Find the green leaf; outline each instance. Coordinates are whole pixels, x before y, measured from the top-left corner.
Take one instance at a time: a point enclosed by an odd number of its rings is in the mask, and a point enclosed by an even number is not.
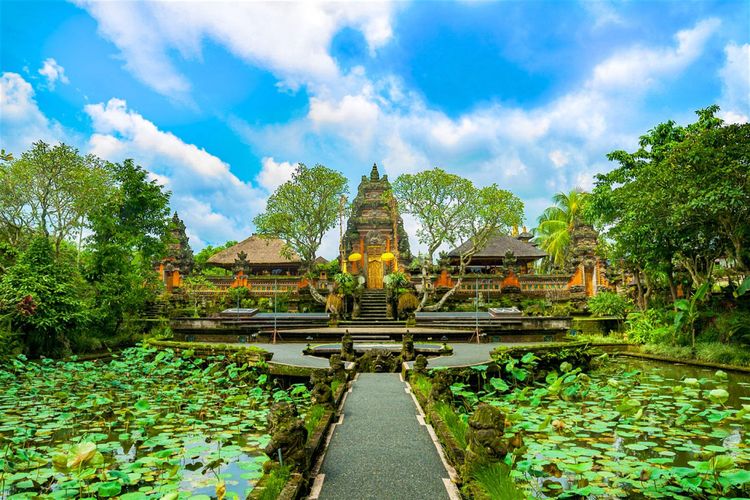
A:
[[[722,389],[715,389],[710,391],[708,396],[711,401],[715,403],[722,404],[728,400],[730,394],[726,390]]]
[[[150,409],[150,405],[148,401],[144,399],[142,399],[137,402],[136,402],[134,406],[138,411],[143,412],[147,411]]]
[[[121,493],[122,487],[120,483],[112,481],[113,482],[108,482],[100,483],[97,489],[97,492],[100,497],[108,498],[116,496]]]

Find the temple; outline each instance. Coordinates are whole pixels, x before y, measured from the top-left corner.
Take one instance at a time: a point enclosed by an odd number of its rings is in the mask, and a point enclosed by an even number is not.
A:
[[[552,274],[540,274],[536,262],[547,255],[533,243],[533,235],[524,227],[520,232],[515,227],[511,234],[498,234],[490,238],[486,246],[472,257],[467,270],[471,277],[465,278],[455,293],[456,297],[471,298],[479,292],[489,299],[505,296],[580,298],[594,295],[610,286],[605,274],[605,265],[596,257],[597,233],[590,225],[578,224],[571,232],[571,257],[568,268]],[[404,272],[418,289],[422,285],[418,271],[410,266],[412,259],[408,238],[387,175],[381,175],[377,165],[373,164],[368,177],[363,175],[351,205],[351,212],[341,236],[338,264],[341,269],[358,277],[363,284],[374,293],[383,288],[385,276],[396,270]],[[299,256],[287,250],[283,240],[252,235],[239,243],[212,256],[208,261],[209,265],[231,271],[231,276],[208,276],[218,294],[230,287],[246,287],[252,296],[265,297],[282,292],[295,300],[305,294],[306,287],[314,287],[325,295],[333,286],[324,268],[304,270]],[[168,290],[180,287],[182,278],[191,272],[193,261],[183,222],[174,214],[171,229],[170,255],[156,266]],[[427,286],[436,289],[453,287],[462,249],[460,245],[446,254],[440,269]],[[320,258],[316,263],[326,263],[326,259]]]
[[[383,288],[383,278],[389,271],[405,267],[411,260],[411,256],[408,237],[406,233],[394,199],[391,194],[391,186],[386,175],[380,176],[377,165],[374,163],[369,176],[362,176],[357,193],[352,203],[351,215],[348,221],[343,243],[344,251],[350,266],[349,273],[364,275],[367,288]]]

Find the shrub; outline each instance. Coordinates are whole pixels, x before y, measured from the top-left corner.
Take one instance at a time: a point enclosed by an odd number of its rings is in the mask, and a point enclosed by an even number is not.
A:
[[[392,291],[397,291],[404,288],[408,287],[411,282],[409,278],[404,273],[396,271],[389,274],[384,277],[384,283],[387,288]]]
[[[674,327],[669,318],[669,314],[665,311],[657,309],[649,309],[640,313],[630,313],[626,322],[626,336],[629,341],[643,344],[661,342],[668,342],[674,339]]]
[[[417,297],[412,294],[407,292],[401,295],[398,300],[398,310],[399,316],[412,312],[418,308],[420,302]]]
[[[620,319],[624,319],[627,313],[632,310],[632,301],[626,297],[613,292],[602,292],[595,295],[588,300],[588,307],[592,314],[599,317],[606,316],[616,317]]]

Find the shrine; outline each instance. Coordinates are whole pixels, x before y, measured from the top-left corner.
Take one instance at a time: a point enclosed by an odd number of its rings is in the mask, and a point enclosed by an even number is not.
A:
[[[377,164],[373,164],[369,177],[363,176],[352,204],[351,213],[343,238],[342,245],[345,258],[343,267],[349,266],[348,271],[364,278],[366,287],[372,289],[383,289],[383,278],[389,271],[402,269],[410,263],[411,257],[408,237],[403,226],[403,221],[399,214],[396,202],[391,193],[391,186],[387,176],[379,174]]]

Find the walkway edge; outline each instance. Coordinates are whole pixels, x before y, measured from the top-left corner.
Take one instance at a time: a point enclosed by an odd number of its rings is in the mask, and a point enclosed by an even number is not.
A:
[[[425,421],[425,414],[422,408],[413,392],[409,383],[405,380],[407,391],[411,397],[415,405],[418,412],[417,418],[420,424],[426,428],[435,447],[442,463],[450,478],[443,478],[444,485],[451,500],[461,500],[461,496],[456,484],[460,479],[458,474],[454,467],[448,462],[441,444],[432,426]]]

